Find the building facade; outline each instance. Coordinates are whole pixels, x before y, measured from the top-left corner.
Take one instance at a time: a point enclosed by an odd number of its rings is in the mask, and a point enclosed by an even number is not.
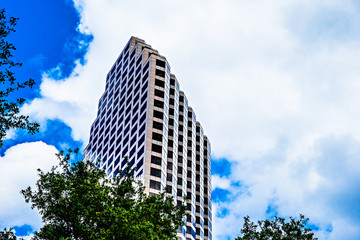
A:
[[[211,149],[209,139],[204,135],[204,131],[201,125],[196,119],[195,111],[188,105],[188,101],[184,93],[180,89],[177,79],[171,72],[167,60],[143,40],[132,36],[107,75],[105,90],[99,101],[97,116],[91,127],[89,143],[84,152],[85,159],[92,160],[101,159],[101,168],[106,169],[108,176],[114,176],[125,168],[126,162],[125,157],[129,157],[129,166],[136,167],[135,176],[143,181],[147,194],[157,194],[161,191],[166,191],[175,198],[178,204],[182,204],[186,198],[188,217],[184,219],[185,225],[178,230],[178,239],[193,240],[212,239],[211,169]]]

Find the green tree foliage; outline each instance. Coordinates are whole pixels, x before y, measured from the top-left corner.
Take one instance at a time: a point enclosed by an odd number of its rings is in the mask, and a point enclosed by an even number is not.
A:
[[[6,136],[6,132],[11,129],[24,129],[32,134],[38,131],[39,127],[38,123],[29,121],[29,116],[26,116],[19,114],[19,110],[26,100],[19,96],[18,90],[28,87],[32,88],[35,83],[33,79],[31,79],[24,81],[20,81],[15,78],[15,73],[11,70],[22,66],[22,63],[13,61],[12,58],[13,57],[12,52],[16,49],[14,45],[6,40],[12,32],[16,32],[14,28],[17,23],[18,19],[13,17],[8,18],[5,14],[5,9],[0,9],[0,149]]]
[[[9,230],[5,228],[3,231],[0,231],[0,240],[17,240],[17,238],[15,234],[13,229],[11,227]]]
[[[123,239],[131,240],[168,239],[176,239],[177,229],[184,224],[182,220],[185,214],[185,206],[175,206],[172,198],[164,194],[148,196],[144,192],[144,188],[140,181],[136,181],[133,176],[130,167],[127,167],[123,173],[123,177],[108,178],[104,170],[99,169],[93,163],[80,161],[73,163],[69,162],[74,156],[71,151],[65,154],[61,151],[57,156],[60,164],[54,167],[48,172],[39,171],[39,179],[36,184],[36,191],[29,188],[21,191],[25,198],[26,202],[31,202],[33,208],[38,208],[44,224],[40,231],[35,233],[34,239]]]
[[[251,221],[250,220],[249,216],[244,218],[244,224],[241,230],[241,236],[236,238],[235,240],[271,240],[269,239],[278,240],[318,240],[314,236],[314,234],[311,229],[307,227],[309,219],[300,214],[300,218],[297,220],[291,217],[289,222],[286,222],[284,218],[276,217],[270,221],[269,219],[258,221],[258,225]]]

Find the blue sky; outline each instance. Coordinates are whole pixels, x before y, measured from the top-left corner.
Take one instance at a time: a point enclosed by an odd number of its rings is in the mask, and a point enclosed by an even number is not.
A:
[[[42,124],[40,133],[30,136],[21,131],[11,131],[0,153],[0,180],[8,186],[0,189],[0,209],[0,227],[14,227],[18,235],[26,236],[41,226],[41,219],[23,200],[18,191],[36,182],[36,168],[48,169],[55,161],[54,155],[57,150],[69,147],[84,147],[88,139],[90,126],[96,114],[98,100],[104,89],[106,73],[132,34],[142,38],[166,57],[205,130],[212,143],[213,167],[214,239],[233,239],[239,232],[243,217],[248,215],[255,220],[277,215],[285,217],[303,214],[309,217],[319,239],[359,239],[360,181],[360,109],[360,80],[360,4],[350,0],[288,1],[282,0],[264,1],[206,0],[194,1],[158,1],[66,0],[43,1],[7,0],[2,3],[8,14],[21,18],[11,39],[17,48],[14,56],[25,64],[17,72],[17,78],[34,78],[37,83],[34,90],[24,92],[28,100],[21,111]]]

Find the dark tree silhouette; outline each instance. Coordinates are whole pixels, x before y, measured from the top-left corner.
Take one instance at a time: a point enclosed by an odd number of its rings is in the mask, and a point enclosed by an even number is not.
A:
[[[15,73],[11,70],[22,66],[22,63],[12,61],[13,52],[17,48],[7,40],[8,36],[15,31],[14,27],[15,27],[19,18],[9,17],[5,16],[5,9],[1,9],[0,12],[0,148],[2,147],[3,141],[6,137],[7,131],[11,129],[24,129],[33,134],[39,130],[39,123],[29,121],[29,116],[20,115],[19,110],[24,103],[26,99],[22,97],[18,90],[28,87],[32,88],[35,83],[33,79],[22,81],[15,79]]]

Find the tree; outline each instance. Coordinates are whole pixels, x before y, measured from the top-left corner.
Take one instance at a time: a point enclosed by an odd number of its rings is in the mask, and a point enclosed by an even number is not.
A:
[[[144,188],[140,181],[135,181],[131,168],[128,165],[124,172],[113,178],[108,178],[104,170],[99,169],[96,165],[90,162],[79,161],[71,164],[73,154],[71,150],[68,153],[60,152],[57,156],[60,164],[54,167],[48,172],[39,171],[39,179],[36,184],[37,189],[33,190],[29,187],[21,192],[25,198],[26,202],[31,202],[33,208],[38,208],[44,224],[40,231],[35,233],[34,239],[125,239],[133,240],[164,239],[176,239],[177,229],[184,224],[182,220],[185,214],[185,206],[174,206],[173,198],[162,194],[149,196],[144,193]]]
[[[14,28],[17,23],[18,19],[13,17],[7,18],[5,15],[5,9],[1,9],[0,12],[0,82],[1,86],[0,93],[0,149],[2,146],[4,138],[5,139],[7,131],[11,129],[24,129],[33,134],[39,130],[39,123],[29,121],[29,116],[25,116],[18,113],[20,108],[24,103],[25,99],[19,96],[18,90],[28,87],[32,88],[35,83],[34,79],[30,79],[25,81],[20,81],[15,78],[15,73],[11,70],[22,66],[22,63],[13,61],[12,58],[13,57],[12,52],[16,49],[14,45],[6,40],[9,35],[13,32],[16,32]]]
[[[235,240],[267,240],[271,239],[296,240],[318,240],[314,236],[314,234],[311,229],[307,227],[309,219],[300,214],[300,218],[297,220],[291,217],[289,222],[286,222],[284,218],[276,217],[270,221],[269,219],[258,221],[258,225],[251,221],[248,215],[245,219],[243,227],[241,231],[242,236],[236,238]]]
[[[0,240],[17,240],[17,238],[12,228],[9,229],[9,230],[5,228],[4,229],[3,231],[0,231]]]

